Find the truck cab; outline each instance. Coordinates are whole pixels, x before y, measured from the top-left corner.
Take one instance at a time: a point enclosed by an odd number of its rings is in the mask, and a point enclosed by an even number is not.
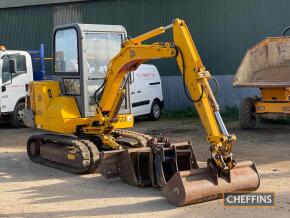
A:
[[[23,117],[23,111],[25,107],[25,98],[27,91],[29,82],[33,80],[33,70],[31,57],[29,53],[25,51],[7,50],[2,46],[0,52],[0,109],[0,119],[3,120],[9,120],[9,121],[13,127],[23,127],[24,125],[22,121]],[[11,72],[11,63],[15,63],[15,72]]]

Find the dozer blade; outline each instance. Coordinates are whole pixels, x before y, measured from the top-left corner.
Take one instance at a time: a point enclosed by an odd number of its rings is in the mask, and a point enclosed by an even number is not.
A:
[[[214,200],[223,197],[224,192],[245,191],[254,191],[258,189],[260,183],[260,179],[257,171],[254,162],[251,161],[239,162],[232,170],[230,170],[228,175],[224,176],[219,176],[209,168],[203,168],[195,169],[188,171],[179,171],[174,174],[163,189],[161,194],[168,199],[168,201],[177,206],[182,206],[199,203],[207,201]]]

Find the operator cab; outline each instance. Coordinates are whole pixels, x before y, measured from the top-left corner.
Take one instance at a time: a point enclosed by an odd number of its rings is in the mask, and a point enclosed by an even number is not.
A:
[[[75,97],[82,117],[90,117],[95,116],[97,102],[100,97],[109,62],[113,57],[119,53],[122,43],[126,36],[126,31],[124,27],[119,25],[105,25],[83,24],[70,24],[58,26],[54,29],[53,41],[54,61],[54,67],[52,79],[60,81],[62,92],[65,95],[70,95]],[[126,114],[131,113],[131,106],[129,94],[129,86],[126,78],[124,82],[126,87],[127,93],[120,112],[122,114]]]

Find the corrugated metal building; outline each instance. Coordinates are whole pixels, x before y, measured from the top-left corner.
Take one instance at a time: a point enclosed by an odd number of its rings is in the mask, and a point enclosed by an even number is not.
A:
[[[125,26],[129,35],[134,36],[161,25],[168,25],[176,16],[185,19],[191,31],[205,65],[217,78],[221,85],[221,90],[218,98],[222,106],[229,106],[238,104],[242,96],[257,92],[252,90],[232,90],[231,85],[231,79],[247,49],[267,36],[275,36],[280,34],[284,27],[290,24],[290,1],[286,0],[183,0],[176,1],[172,0],[61,0],[24,0],[20,1],[12,0],[0,0],[0,20],[1,24],[0,41],[10,49],[17,49],[24,50],[38,47],[42,41],[46,46],[46,56],[51,56],[51,42],[53,26],[60,24],[73,22],[86,23],[113,24],[121,24]],[[162,76],[165,98],[165,104],[168,109],[184,108],[190,105],[182,93],[183,89],[175,60],[154,61]],[[162,36],[157,39],[161,41],[172,39],[171,37]]]

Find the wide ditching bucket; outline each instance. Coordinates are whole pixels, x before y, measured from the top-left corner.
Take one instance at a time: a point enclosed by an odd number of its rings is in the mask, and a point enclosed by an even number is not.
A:
[[[222,198],[224,193],[228,192],[243,191],[254,191],[258,189],[260,183],[260,179],[254,162],[250,161],[245,161],[237,164],[232,170],[228,171],[227,175],[219,176],[209,167],[205,168],[194,169],[190,171],[179,171],[174,174],[163,189],[161,194],[166,197],[169,202],[177,206],[184,206],[208,201],[217,199]]]
[[[273,88],[286,87],[290,87],[290,37],[283,36],[285,37],[270,37],[261,42],[249,50],[246,54],[241,64],[234,77],[233,82],[233,86],[238,87],[259,87],[261,88],[266,87]]]

